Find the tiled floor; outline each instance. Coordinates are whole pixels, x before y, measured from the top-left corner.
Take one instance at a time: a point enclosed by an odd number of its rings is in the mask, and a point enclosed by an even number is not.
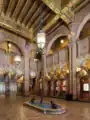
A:
[[[62,100],[56,99],[58,100],[54,99],[52,100],[55,101],[55,103],[56,103],[67,108],[68,110],[69,111],[65,114],[59,115],[45,115],[39,112],[24,106],[23,107],[23,102],[30,99],[26,98],[17,97],[15,100],[15,98],[9,99],[11,98],[6,98],[6,99],[2,97],[0,97],[0,120],[90,120],[90,103],[74,102],[69,102]],[[45,97],[45,101],[51,100],[52,99],[46,99]]]

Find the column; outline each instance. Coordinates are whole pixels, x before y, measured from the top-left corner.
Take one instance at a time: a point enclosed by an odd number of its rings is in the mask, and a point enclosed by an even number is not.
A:
[[[73,96],[73,99],[74,101],[77,97],[77,92],[76,88],[77,90],[76,85],[77,85],[76,76],[76,42],[72,40],[74,39],[72,38],[70,43],[69,46],[69,66],[70,74],[69,81],[68,85],[70,94],[74,95]]]
[[[69,25],[70,31],[70,36],[71,50],[71,78],[72,84],[71,82],[72,86],[71,89],[73,90],[71,91],[73,96],[73,100],[76,100],[77,98],[77,89],[76,91],[77,87],[76,84],[77,86],[76,73],[76,69],[77,65],[76,62],[77,56],[77,52],[76,39],[76,25],[73,21],[73,23]]]
[[[46,66],[47,68],[46,63],[46,49],[43,50],[42,62],[43,64],[42,63],[43,67],[43,75],[46,76],[47,70]],[[44,96],[46,96],[47,92],[46,86],[46,82],[44,78],[43,81],[43,90],[44,94],[43,92]]]
[[[72,93],[72,84],[73,86],[72,77],[72,65],[71,67],[72,61],[72,46],[70,42],[69,47],[69,71],[70,71],[68,84],[68,92],[71,93]]]
[[[27,51],[25,51],[25,57],[24,55],[25,59],[24,58],[25,62],[24,60],[25,64],[25,72],[24,77],[25,75],[24,80],[24,94],[25,96],[29,96],[30,95],[29,91],[30,93],[29,88],[29,83],[30,85],[29,80],[29,73],[30,75],[29,70],[29,52]]]
[[[43,68],[44,76],[45,76],[47,72],[46,59],[46,49],[44,49],[43,52]]]
[[[72,54],[71,52],[72,56],[72,62],[71,66],[72,70],[72,77],[73,87],[72,91],[73,95],[73,100],[76,100],[77,98],[77,89],[76,91],[77,87],[76,84],[77,86],[76,73],[76,52],[77,54],[76,45],[76,41],[73,41],[74,38],[72,38]]]

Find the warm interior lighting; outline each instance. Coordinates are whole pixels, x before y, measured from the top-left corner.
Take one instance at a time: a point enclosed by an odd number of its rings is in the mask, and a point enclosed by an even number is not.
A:
[[[68,39],[71,39],[74,35],[75,37],[75,32],[74,32],[70,31],[72,32],[68,35]]]
[[[46,39],[46,35],[45,35],[44,31],[41,30],[41,31],[37,33],[37,42],[38,48],[43,49],[45,46]]]
[[[8,43],[8,47],[11,48],[12,44],[11,46],[11,43]]]
[[[39,59],[34,59],[34,62],[37,62],[38,60]]]
[[[34,78],[36,75],[35,71],[31,71],[30,74],[31,78]]]
[[[71,35],[74,36],[75,36],[75,32],[71,32]]]
[[[78,72],[82,71],[81,70],[81,68],[79,67],[75,70]]]
[[[69,70],[65,71],[68,73],[69,73]]]
[[[60,43],[63,44],[64,42],[63,38],[61,41],[60,39]]]
[[[21,57],[19,56],[15,56],[14,59],[15,62],[21,62]]]

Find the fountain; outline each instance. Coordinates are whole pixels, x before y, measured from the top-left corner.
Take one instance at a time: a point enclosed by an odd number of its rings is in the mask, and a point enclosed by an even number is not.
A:
[[[24,103],[24,105],[29,106],[31,108],[33,108],[45,114],[50,114],[57,115],[61,114],[66,113],[67,110],[66,109],[62,107],[57,105],[57,109],[52,109],[50,105],[50,103],[43,102],[41,105],[40,101],[36,100],[35,101],[34,103],[31,103],[31,101],[28,101]]]

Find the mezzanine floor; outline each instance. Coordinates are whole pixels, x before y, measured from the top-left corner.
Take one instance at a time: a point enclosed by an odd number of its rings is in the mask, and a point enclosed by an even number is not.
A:
[[[68,102],[63,100],[57,99],[53,99],[54,102],[58,104],[67,108],[68,110],[69,111],[65,114],[59,115],[45,115],[39,112],[27,107],[23,106],[23,102],[29,99],[27,98],[18,97],[15,99],[16,98],[9,99],[11,98],[6,98],[6,99],[2,97],[0,97],[0,120],[90,120],[90,103],[76,102]],[[45,98],[45,102],[46,101],[52,100],[49,98]]]

